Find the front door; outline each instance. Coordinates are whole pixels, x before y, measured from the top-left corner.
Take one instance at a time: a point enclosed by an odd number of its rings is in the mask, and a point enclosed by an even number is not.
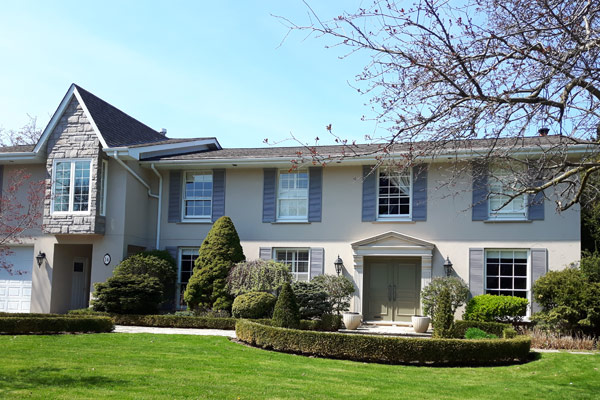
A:
[[[401,258],[383,259],[374,258],[368,261],[365,269],[366,291],[365,317],[367,321],[410,321],[411,316],[419,314],[420,292],[420,259]]]
[[[85,258],[76,257],[73,262],[71,294],[71,309],[79,309],[88,307],[89,295],[89,275],[88,260]]]

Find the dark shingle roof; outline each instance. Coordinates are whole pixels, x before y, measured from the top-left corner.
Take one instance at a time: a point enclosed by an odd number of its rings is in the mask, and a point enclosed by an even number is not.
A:
[[[321,157],[330,157],[334,158],[358,155],[379,154],[382,150],[382,145],[374,144],[356,144],[354,145],[312,146],[246,148],[226,148],[218,150],[198,152],[178,155],[153,157],[153,160],[190,160],[247,159],[274,158],[284,158],[311,157],[311,148]],[[569,138],[558,136],[509,138],[495,139],[477,139],[449,141],[442,146],[450,152],[460,150],[487,151],[496,148],[516,149],[525,147],[552,146],[563,144],[573,144],[578,143]],[[391,150],[392,153],[399,153],[407,151],[409,147],[416,151],[420,148],[427,152],[429,142],[419,142],[410,144],[401,143],[395,144]]]
[[[32,152],[35,146],[35,144],[29,144],[31,145],[26,145],[6,146],[0,146],[0,153],[9,153],[28,152]]]
[[[150,143],[166,140],[165,136],[130,116],[108,103],[77,85],[75,85],[81,97],[104,139],[109,147],[116,147]]]
[[[204,140],[212,139],[216,140],[216,138],[214,137],[187,138],[167,138],[163,137],[164,140],[150,143],[145,143],[128,146],[132,148],[158,145],[173,144],[189,142]]]

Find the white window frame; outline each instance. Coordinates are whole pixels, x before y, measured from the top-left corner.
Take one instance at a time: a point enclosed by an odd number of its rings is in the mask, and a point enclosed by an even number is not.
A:
[[[310,269],[311,265],[311,253],[310,248],[273,248],[272,255],[272,259],[278,262],[280,262],[277,257],[277,252],[281,251],[294,252],[296,253],[295,259],[297,256],[297,252],[307,252],[308,257],[307,262],[307,273],[293,272],[293,265],[290,265],[290,272],[292,275],[294,281],[299,281],[298,275],[305,274],[307,275],[307,282],[311,280],[311,273]]]
[[[53,162],[52,173],[51,204],[51,215],[90,215],[91,211],[92,185],[93,164],[93,160],[88,158],[76,159],[72,159],[54,159]],[[75,168],[75,162],[88,162],[90,171],[88,195],[87,211],[73,211],[74,201]],[[69,192],[69,196],[68,211],[55,211],[54,208],[55,203],[56,173],[56,167],[58,163],[70,163]]]
[[[376,178],[377,185],[376,186],[376,204],[377,220],[384,221],[408,221],[412,220],[413,200],[413,184],[414,186],[412,166],[411,168],[408,168],[409,182],[410,187],[409,190],[409,214],[379,214],[380,186],[380,176],[381,172],[387,172],[382,168],[378,168]]]
[[[107,188],[108,170],[108,160],[102,160],[101,165],[100,178],[101,180],[99,190],[98,198],[99,216],[106,216]]]
[[[177,255],[177,270],[176,293],[176,305],[177,309],[184,309],[188,308],[180,303],[182,303],[181,292],[181,285],[183,284],[181,280],[182,264],[182,257],[185,251],[191,251],[197,255],[199,251],[199,247],[179,247]],[[192,265],[192,274],[194,267]]]
[[[182,182],[181,211],[181,215],[182,221],[201,221],[203,222],[212,220],[213,207],[214,187],[214,175],[212,170],[191,170],[187,171],[184,171],[183,176]],[[212,184],[211,197],[201,197],[189,199],[186,199],[186,190],[187,176],[190,175],[210,175]],[[210,215],[204,216],[190,216],[186,215],[186,200],[197,200],[210,201]]]
[[[308,221],[309,207],[310,176],[308,170],[304,169],[291,171],[287,170],[279,170],[277,175],[276,190],[276,209],[277,221],[301,221],[303,222]],[[282,198],[280,185],[281,179],[281,174],[299,174],[302,173],[306,173],[307,177],[306,198],[306,215],[294,216],[280,216],[280,200],[288,198]],[[291,198],[288,200],[302,200],[305,198]]]
[[[500,252],[505,251],[523,251],[527,252],[527,265],[526,269],[527,273],[526,280],[526,289],[524,290],[526,293],[526,297],[529,302],[527,309],[526,317],[528,318],[531,314],[532,294],[532,281],[531,283],[532,276],[531,253],[530,248],[485,248],[484,255],[484,294],[486,294],[488,289],[487,286],[487,266],[488,252],[496,251]],[[514,270],[513,272],[513,279],[514,277]],[[499,276],[501,276],[499,270]],[[497,290],[495,289],[489,289],[492,290]],[[499,285],[500,288],[500,282]],[[514,282],[513,285],[514,288]]]
[[[503,205],[508,199],[507,195],[498,193],[504,191],[501,177],[510,175],[510,171],[505,171],[501,169],[495,169],[489,174],[488,179],[489,194],[488,197],[488,216],[490,220],[528,220],[528,194],[522,194],[512,200],[501,208],[496,210],[493,209],[492,204],[493,199],[500,198]],[[523,204],[521,211],[514,211],[514,205],[518,203],[520,200]]]

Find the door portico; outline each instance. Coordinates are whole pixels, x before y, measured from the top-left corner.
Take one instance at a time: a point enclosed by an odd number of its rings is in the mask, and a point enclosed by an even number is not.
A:
[[[420,261],[420,268],[415,269],[420,272],[420,289],[426,286],[430,283],[432,276],[432,263],[434,244],[411,236],[392,231],[384,233],[352,243],[354,267],[354,280],[357,287],[354,298],[354,311],[364,315],[366,298],[364,293],[369,291],[365,290],[365,286],[368,282],[365,281],[365,269],[371,263],[379,259],[384,260],[396,259],[396,258],[408,260],[409,259]],[[383,273],[391,273],[390,272],[379,272]]]

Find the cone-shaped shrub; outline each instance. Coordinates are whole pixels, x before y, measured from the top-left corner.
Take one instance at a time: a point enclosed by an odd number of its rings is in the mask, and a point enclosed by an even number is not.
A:
[[[437,303],[437,308],[432,321],[433,329],[433,337],[438,338],[451,338],[453,333],[454,317],[452,307],[452,303],[451,292],[447,287],[443,287],[438,294]]]
[[[273,316],[273,325],[275,326],[287,328],[298,328],[300,324],[300,317],[299,308],[292,288],[289,283],[285,283],[275,305]]]
[[[216,221],[203,242],[199,251],[199,256],[196,260],[194,270],[184,294],[184,300],[192,310],[204,309],[225,310],[230,311],[233,299],[226,287],[228,274],[233,265],[245,260],[239,237],[231,219],[225,216]]]

